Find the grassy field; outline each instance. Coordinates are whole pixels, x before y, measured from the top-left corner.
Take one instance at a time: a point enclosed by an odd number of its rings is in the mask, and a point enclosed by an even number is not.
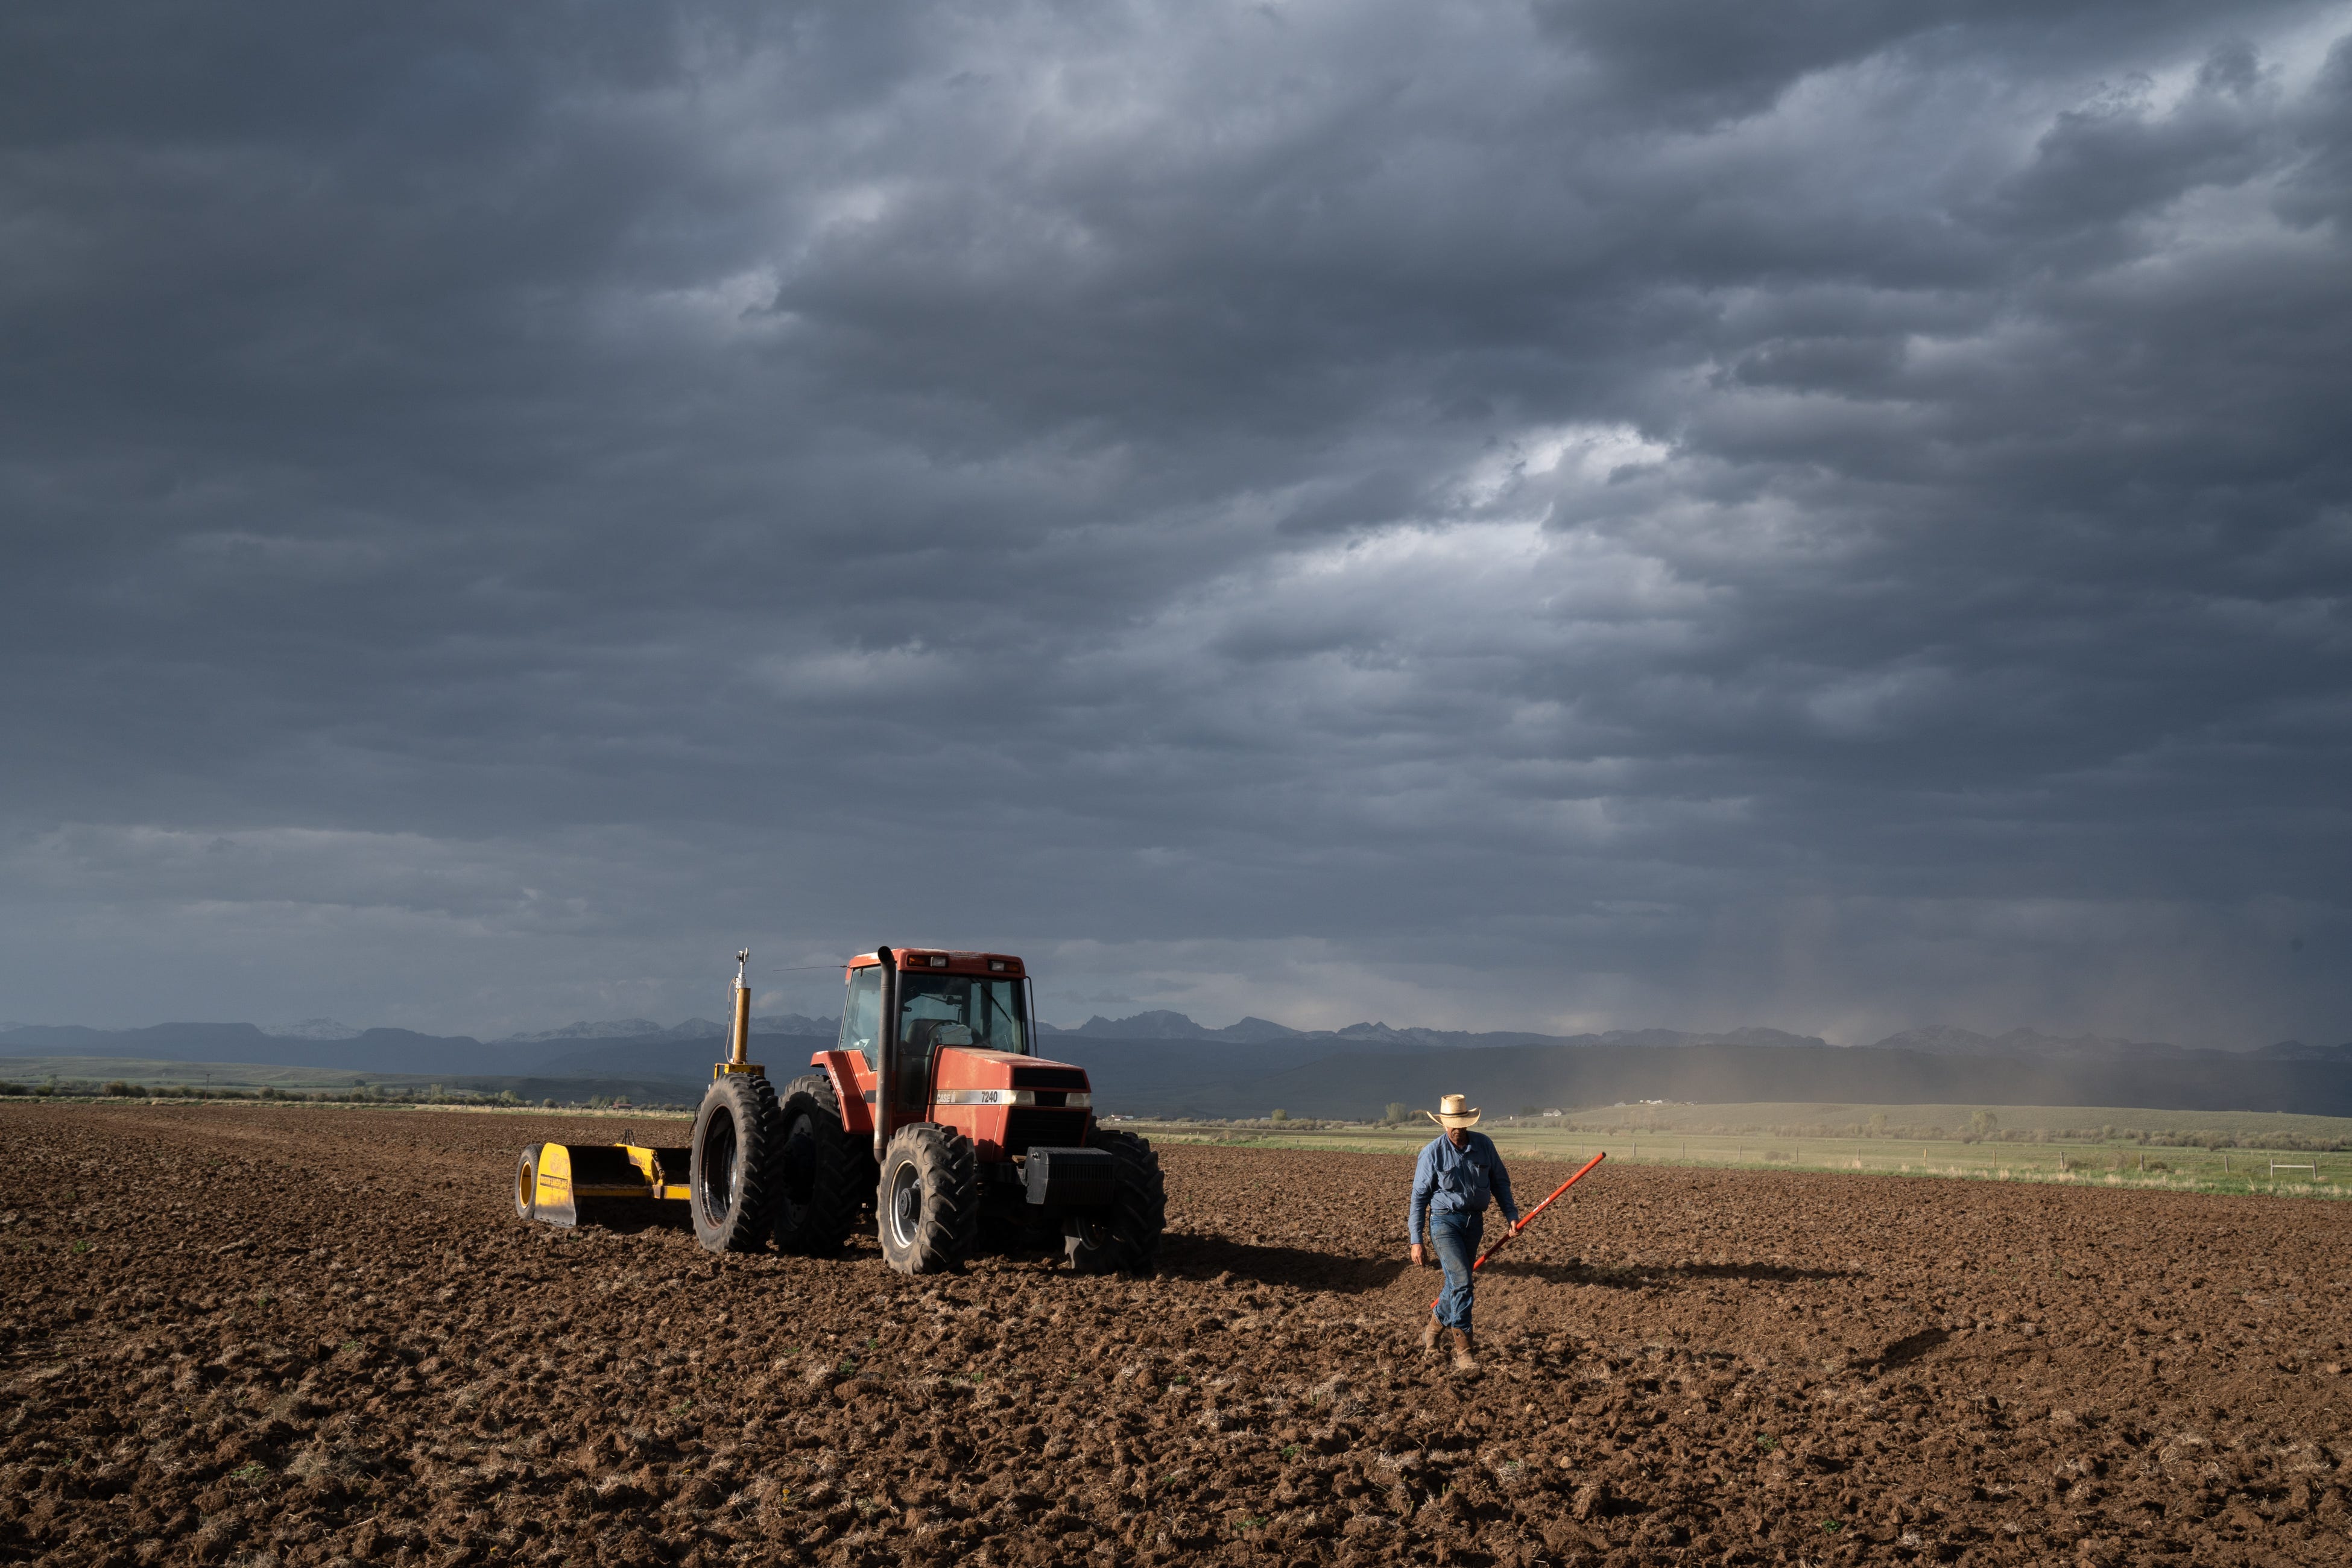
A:
[[[69,1056],[0,1058],[0,1079],[28,1084],[53,1081],[60,1085],[122,1080],[149,1085],[194,1086],[229,1089],[275,1089],[284,1090],[346,1089],[367,1085],[425,1083],[423,1077],[340,1070],[301,1066],[206,1063]]]
[[[2160,1142],[2212,1135],[2290,1148],[2308,1143],[2352,1141],[2352,1119],[2267,1112],[2172,1110],[2115,1107],[1851,1104],[1809,1102],[1764,1102],[1730,1105],[1641,1103],[1580,1110],[1557,1120],[1530,1117],[1499,1117],[1489,1119],[1513,1126],[1550,1126],[1621,1135],[1648,1133],[1840,1136],[1870,1135],[1874,1118],[1882,1117],[1889,1129],[1909,1129],[1938,1140],[1948,1131],[1957,1137],[1979,1112],[1989,1112],[2003,1132],[2071,1134],[2082,1142],[2127,1140],[2144,1130]]]
[[[2305,1152],[2295,1145],[2352,1140],[2352,1119],[2236,1113],[2168,1112],[2115,1108],[1740,1105],[1615,1107],[1557,1120],[1488,1117],[1481,1125],[1506,1155],[1577,1163],[1604,1151],[1612,1162],[1715,1168],[1776,1168],[2274,1195],[2352,1196],[2352,1152]],[[1432,1127],[1323,1123],[1296,1130],[1262,1123],[1182,1122],[1139,1119],[1123,1123],[1157,1141],[1411,1153],[1435,1134]],[[1969,1141],[1956,1135],[1906,1137],[1831,1130],[1869,1127],[1875,1113],[1891,1128],[1960,1129],[1980,1110],[1990,1111],[2002,1130],[2039,1136],[2037,1141]],[[2239,1146],[2210,1149],[2185,1144],[2208,1137],[2239,1140]],[[2149,1132],[2150,1142],[2123,1136],[2126,1130]]]
[[[639,1108],[694,1101],[699,1091],[695,1086],[660,1080],[625,1079],[536,1078],[446,1074],[399,1074],[292,1065],[185,1062],[133,1058],[58,1056],[0,1058],[0,1083],[60,1099],[101,1098],[106,1084],[119,1083],[140,1090],[244,1096],[268,1094],[301,1099],[358,1097],[380,1103],[412,1100],[443,1103],[457,1098],[501,1100],[504,1104],[552,1102],[560,1106],[627,1100]]]

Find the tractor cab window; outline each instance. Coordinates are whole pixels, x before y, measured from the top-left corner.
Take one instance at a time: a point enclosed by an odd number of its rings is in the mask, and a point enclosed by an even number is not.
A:
[[[900,980],[901,1041],[905,1046],[927,1047],[945,1044],[1015,1054],[1029,1054],[1024,988],[1018,981],[992,980],[970,976],[904,973]]]
[[[855,970],[849,979],[838,1048],[862,1053],[869,1070],[879,1071],[878,1047],[881,971],[877,965]]]
[[[899,984],[901,1045],[898,1066],[898,1098],[905,1106],[920,1106],[929,1102],[932,1068],[940,1047],[961,1047],[1026,1055],[1026,1029],[1021,986],[1016,983],[961,976],[902,973]]]

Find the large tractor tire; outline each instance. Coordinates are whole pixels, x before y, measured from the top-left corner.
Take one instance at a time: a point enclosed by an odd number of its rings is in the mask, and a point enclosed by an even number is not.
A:
[[[1129,1131],[1091,1129],[1087,1146],[1110,1153],[1118,1164],[1113,1205],[1101,1214],[1073,1216],[1066,1230],[1066,1254],[1072,1266],[1083,1273],[1150,1273],[1165,1223],[1165,1187],[1158,1160],[1148,1141]]]
[[[870,1154],[845,1131],[832,1080],[824,1074],[808,1074],[787,1084],[780,1114],[782,1150],[772,1217],[774,1239],[780,1249],[807,1256],[826,1256],[838,1251],[856,1225],[869,1185],[864,1179],[872,1163]]]
[[[536,1217],[538,1165],[541,1144],[531,1144],[520,1153],[516,1173],[514,1200],[518,1217],[526,1221]]]
[[[713,1082],[698,1112],[689,1150],[689,1209],[697,1239],[713,1252],[751,1252],[763,1248],[769,1240],[776,1189],[780,1185],[782,1152],[779,1114],[772,1086],[757,1074],[726,1074]]]
[[[882,1163],[877,1200],[877,1227],[885,1259],[895,1270],[910,1276],[958,1268],[976,1246],[980,1206],[976,1158],[971,1142],[963,1134],[935,1123],[919,1123],[901,1129],[888,1142]]]

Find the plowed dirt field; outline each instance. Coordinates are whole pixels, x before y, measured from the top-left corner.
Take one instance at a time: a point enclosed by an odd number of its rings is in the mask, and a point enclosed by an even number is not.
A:
[[[0,1558],[75,1563],[2345,1563],[2352,1205],[1813,1174],[1601,1168],[1496,1266],[1479,1294],[1482,1373],[1457,1380],[1416,1345],[1436,1276],[1402,1259],[1406,1162],[1397,1157],[1165,1147],[1171,1231],[1154,1280],[1076,1278],[1041,1258],[984,1258],[961,1277],[904,1279],[868,1244],[842,1260],[709,1257],[679,1230],[559,1232],[510,1217],[510,1163],[527,1141],[610,1142],[632,1128],[619,1121],[352,1110],[0,1106]],[[1513,1174],[1530,1198],[1568,1173],[1530,1164]],[[645,1142],[675,1141],[674,1121],[635,1128]]]

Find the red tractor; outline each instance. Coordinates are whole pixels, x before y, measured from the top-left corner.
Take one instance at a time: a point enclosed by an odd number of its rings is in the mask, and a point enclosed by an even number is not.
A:
[[[1156,1156],[1143,1138],[1096,1125],[1086,1071],[1036,1056],[1034,997],[1022,961],[1007,954],[885,947],[850,960],[839,1042],[777,1093],[761,1065],[747,1060],[751,1002],[739,959],[729,1060],[716,1065],[687,1150],[542,1145],[527,1152],[518,1173],[518,1211],[558,1224],[579,1222],[583,1205],[684,1200],[701,1245],[714,1251],[756,1251],[772,1238],[781,1249],[814,1256],[836,1251],[871,1209],[886,1261],[904,1274],[953,1268],[978,1247],[984,1228],[998,1244],[1036,1244],[1058,1236],[1069,1262],[1084,1271],[1148,1271],[1164,1226],[1164,1184]]]

